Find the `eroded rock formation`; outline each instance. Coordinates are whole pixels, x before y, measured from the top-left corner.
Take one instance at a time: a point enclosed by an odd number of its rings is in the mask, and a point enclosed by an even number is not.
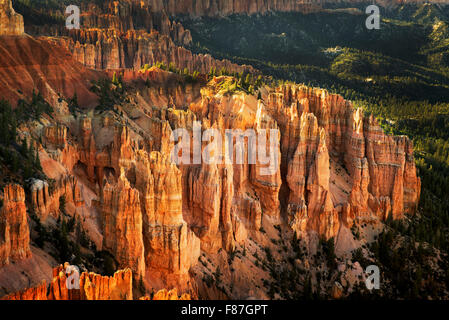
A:
[[[0,298],[0,300],[48,300],[47,297],[47,285],[45,281],[44,280],[41,284],[35,287],[25,289],[21,291],[10,294],[6,296]]]
[[[74,59],[67,50],[53,40],[45,38],[37,39],[28,36],[24,37],[1,37],[0,42],[0,95],[15,105],[19,99],[29,100],[33,92],[39,92],[56,110],[60,108],[60,94],[69,99],[77,94],[79,98],[78,102],[83,106],[91,106],[96,103],[97,98],[90,90],[90,80],[99,79],[99,74],[85,68]]]
[[[166,277],[168,283],[185,282],[190,267],[195,264],[200,254],[200,241],[189,228],[183,218],[182,207],[182,195],[181,172],[167,157],[158,152],[152,152],[148,160],[140,153],[140,164],[148,168],[139,172],[148,172],[152,175],[143,180],[137,180],[145,197],[144,233],[145,245],[145,257],[148,271]]]
[[[103,189],[101,203],[103,223],[104,242],[103,244],[104,248],[110,250],[119,262],[120,267],[130,267],[138,277],[143,276],[145,268],[143,239],[142,228],[142,215],[140,203],[139,192],[135,189],[131,187],[129,182],[125,176],[124,170],[122,167],[117,185],[112,185],[107,182]]]
[[[232,63],[228,60],[217,60],[206,54],[195,54],[183,47],[190,45],[192,41],[190,31],[184,29],[180,23],[170,20],[164,10],[158,10],[158,6],[150,5],[144,1],[125,0],[121,1],[107,1],[103,4],[88,4],[81,7],[83,13],[81,30],[68,30],[62,25],[40,26],[30,26],[28,31],[32,34],[58,36],[57,40],[63,46],[73,53],[73,57],[87,67],[97,69],[119,69],[130,68],[138,70],[146,64],[152,65],[157,62],[163,62],[168,66],[171,62],[178,68],[182,70],[186,68],[192,72],[208,73],[213,68],[219,70],[223,68],[231,72],[240,72],[253,69],[248,66],[242,66]]]
[[[49,288],[48,300],[133,300],[133,293],[132,289],[133,277],[131,269],[118,270],[113,276],[103,276],[90,272],[83,272],[79,277],[79,290],[75,286],[71,289],[67,288],[67,278],[72,276],[70,274],[66,274],[67,264],[65,266],[61,266],[54,268],[53,273],[54,277]]]
[[[0,52],[28,52],[22,56],[0,55],[0,93],[12,100],[28,96],[36,86],[52,104],[58,107],[55,118],[46,117],[39,126],[28,129],[42,144],[37,146],[44,171],[50,179],[30,181],[30,203],[44,224],[51,217],[57,218],[61,211],[61,200],[65,199],[65,211],[82,223],[99,249],[110,251],[121,268],[130,268],[109,278],[83,272],[80,291],[67,290],[63,268],[56,269],[47,299],[132,299],[132,281],[142,281],[146,289],[176,287],[183,291],[192,287],[189,271],[196,265],[201,254],[216,255],[231,253],[250,242],[267,241],[263,226],[281,225],[285,219],[299,237],[314,234],[327,238],[336,237],[343,227],[349,228],[359,220],[384,220],[391,216],[396,219],[414,211],[419,200],[420,181],[416,174],[412,144],[408,138],[385,135],[372,116],[366,116],[341,97],[322,90],[296,85],[284,85],[276,88],[262,86],[259,97],[238,90],[224,93],[221,85],[230,78],[223,76],[188,85],[181,76],[154,67],[144,73],[136,71],[143,65],[159,61],[175,63],[177,67],[207,73],[213,67],[230,71],[254,70],[202,55],[195,55],[177,44],[189,42],[188,32],[153,12],[185,10],[195,15],[213,15],[217,13],[264,12],[271,10],[297,10],[294,1],[187,1],[175,8],[174,1],[150,1],[150,10],[145,2],[109,2],[101,8],[92,5],[85,16],[84,29],[70,32],[65,38],[23,38],[0,40]],[[0,217],[0,266],[13,259],[24,259],[30,255],[28,226],[23,188],[11,185],[5,189]],[[136,82],[135,90],[109,111],[87,110],[70,111],[59,99],[59,93],[71,98],[74,94],[95,102],[95,97],[88,90],[88,81],[107,74],[88,70],[74,59],[89,67],[99,69],[130,68],[124,71],[125,79]],[[175,164],[170,156],[174,145],[171,136],[176,129],[186,129],[192,142],[196,123],[201,135],[212,129],[224,138],[228,129],[233,129],[232,146],[227,146],[225,141],[199,139],[200,152],[213,147],[213,154],[223,161],[216,163]],[[44,298],[43,285],[10,296],[17,299]],[[260,136],[270,142],[251,164],[248,149],[251,142],[260,147]],[[177,292],[162,291],[153,298],[178,298]],[[183,150],[191,160],[195,156],[192,144]],[[230,150],[234,158],[227,162],[226,156]],[[239,155],[245,160],[237,163]]]
[[[268,95],[267,110],[274,116],[285,133],[281,144],[282,156],[289,188],[288,212],[292,226],[299,232],[309,228],[329,237],[335,236],[338,231],[340,221],[351,227],[354,218],[373,215],[384,221],[390,213],[396,219],[414,211],[418,202],[420,190],[420,181],[416,173],[411,142],[406,136],[394,137],[385,135],[373,116],[364,116],[361,110],[353,110],[352,105],[337,95],[333,95],[321,90],[289,85],[279,88]]]
[[[188,294],[182,294],[180,297],[178,294],[177,289],[173,289],[168,291],[166,289],[162,289],[155,293],[151,299],[149,296],[146,296],[142,297],[138,300],[173,300],[191,300],[191,296]]]
[[[362,3],[366,3],[366,0],[185,0],[181,1],[171,0],[149,0],[151,7],[157,10],[164,10],[172,15],[183,14],[187,13],[194,17],[201,16],[224,16],[234,14],[262,14],[275,11],[282,12],[294,12],[311,13],[319,11],[327,4],[339,4],[343,3],[356,5]],[[430,1],[422,0],[380,0],[376,4],[387,7],[407,3],[422,3],[426,2],[435,3],[445,3],[445,0],[434,0]]]
[[[74,277],[68,263],[53,268],[53,279],[48,287],[45,281],[35,287],[29,288],[1,297],[0,300],[133,300],[133,276],[131,269],[126,269],[115,272],[113,276],[103,276],[90,272],[82,272],[78,277]],[[138,300],[191,300],[191,296],[186,293],[179,296],[177,288],[169,290],[163,289],[158,291],[151,296],[143,296]],[[74,285],[70,289],[66,286],[71,280]],[[75,280],[78,284],[76,287]]]
[[[228,60],[218,60],[213,58],[209,55],[198,54],[194,54],[189,50],[177,45],[171,38],[166,35],[155,32],[151,33],[141,30],[128,30],[125,34],[112,29],[82,29],[69,33],[70,38],[64,38],[59,40],[68,50],[72,52],[75,59],[90,68],[101,69],[115,69],[130,68],[138,70],[146,64],[152,65],[157,62],[162,62],[168,65],[172,63],[178,68],[182,70],[186,67],[190,72],[197,71],[201,73],[207,73],[213,68],[220,70],[222,67],[231,72],[240,72],[253,69],[248,66],[242,66],[232,63]]]
[[[270,0],[266,1],[260,0],[190,0],[179,2],[168,0],[151,0],[152,4],[155,8],[163,8],[171,14],[179,14],[188,13],[194,16],[221,16],[233,14],[246,14],[265,13],[270,11],[299,12],[307,13],[316,11],[320,9],[320,1],[308,1],[286,0]]]
[[[16,13],[12,6],[11,0],[0,0],[0,36],[16,36],[24,34],[24,21],[22,15]]]
[[[25,203],[25,194],[23,189],[20,185],[14,184],[10,184],[5,187],[3,191],[3,205],[0,211],[0,266],[7,264],[12,260],[19,260],[29,258],[31,255],[30,244],[30,234]]]
[[[84,200],[82,198],[80,188],[77,180],[74,176],[68,175],[64,175],[58,180],[57,180],[52,188],[53,189],[51,193],[49,191],[49,184],[45,181],[35,179],[32,183],[31,188],[31,205],[38,215],[41,220],[45,221],[50,215],[57,219],[62,208],[65,212],[73,216],[76,208],[84,204]],[[64,208],[61,207],[63,204]]]

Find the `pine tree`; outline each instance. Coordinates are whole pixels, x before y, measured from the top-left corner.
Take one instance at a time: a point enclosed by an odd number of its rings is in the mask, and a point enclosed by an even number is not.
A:
[[[19,150],[22,156],[26,156],[28,152],[28,149],[27,140],[24,138],[22,141],[21,145]]]

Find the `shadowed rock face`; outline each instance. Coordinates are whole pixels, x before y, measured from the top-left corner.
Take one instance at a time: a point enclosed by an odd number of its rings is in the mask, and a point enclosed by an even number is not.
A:
[[[354,4],[367,3],[367,0],[185,0],[181,1],[171,0],[149,0],[150,6],[158,10],[164,10],[172,15],[178,15],[188,14],[195,17],[202,16],[224,16],[234,14],[254,14],[259,13],[261,14],[273,11],[286,12],[299,12],[308,13],[320,11],[325,4]],[[380,0],[375,3],[380,6],[387,6],[416,3],[424,3],[428,2],[445,4],[446,0]]]
[[[289,12],[293,11],[298,12],[311,12],[319,10],[321,1],[281,0],[193,0],[179,1],[181,2],[170,0],[149,0],[151,6],[160,10],[163,9],[172,15],[181,14],[189,14],[193,16],[224,16],[232,14],[245,14],[266,13],[272,11],[278,11]]]
[[[24,24],[23,17],[15,12],[12,6],[11,0],[0,0],[0,36],[18,36],[24,34]]]
[[[34,91],[39,92],[53,106],[59,106],[59,94],[71,99],[76,93],[82,106],[91,106],[95,104],[97,98],[89,89],[91,85],[90,80],[99,79],[99,73],[87,69],[73,58],[67,50],[51,39],[44,38],[36,39],[29,36],[21,37],[0,37],[0,95],[15,105],[19,99],[28,100]]]

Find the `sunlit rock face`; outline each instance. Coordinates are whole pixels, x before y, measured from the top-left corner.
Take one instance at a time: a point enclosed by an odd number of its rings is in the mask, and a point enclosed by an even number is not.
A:
[[[76,278],[80,284],[75,288],[68,288],[68,285],[73,279],[72,269],[69,269],[69,263],[53,268],[53,280],[47,285],[46,281],[42,281],[39,285],[16,292],[12,293],[0,298],[0,300],[132,300],[138,298],[133,291],[133,272],[129,269],[118,270],[111,276],[104,276],[91,272],[83,272]],[[162,289],[156,292],[153,297],[145,296],[140,297],[139,300],[191,300],[191,296],[187,294],[178,295],[178,290],[175,288],[170,290]]]
[[[0,36],[16,36],[24,34],[24,23],[22,15],[16,13],[13,8],[11,0],[0,0]]]
[[[344,100],[341,96],[330,94],[323,90],[286,85],[269,94],[267,110],[277,118],[284,133],[282,138],[281,149],[289,191],[287,212],[291,225],[297,232],[313,230],[327,237],[336,236],[340,224],[351,227],[354,219],[361,217],[376,217],[384,221],[390,214],[395,219],[402,218],[405,213],[413,213],[418,203],[420,192],[420,183],[414,162],[412,142],[405,136],[398,137],[385,135],[373,116],[365,116],[361,109],[354,110],[350,102]]]
[[[119,69],[124,68],[138,70],[146,64],[152,65],[157,62],[163,62],[167,65],[172,63],[182,70],[186,68],[192,72],[208,73],[213,68],[219,70],[223,68],[232,72],[255,71],[252,67],[235,64],[225,59],[221,60],[213,58],[210,54],[195,54],[185,48],[192,44],[192,38],[189,30],[184,29],[181,23],[171,20],[164,9],[160,10],[144,1],[124,0],[120,1],[105,1],[102,5],[92,4],[80,5],[83,13],[79,30],[69,30],[63,25],[27,26],[27,32],[34,35],[55,35],[59,37],[52,39],[70,51],[75,59],[87,67],[95,69]]]
[[[5,187],[3,191],[3,205],[0,211],[0,266],[8,264],[13,260],[17,261],[31,257],[30,242],[30,234],[25,203],[25,194],[23,189],[20,185],[14,184],[10,184]]]

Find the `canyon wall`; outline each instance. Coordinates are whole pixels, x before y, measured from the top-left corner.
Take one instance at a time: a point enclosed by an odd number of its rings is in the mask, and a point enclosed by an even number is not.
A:
[[[313,231],[327,238],[336,237],[342,225],[350,229],[355,221],[386,220],[391,214],[394,219],[400,219],[407,213],[413,213],[417,206],[420,193],[420,183],[414,162],[412,142],[405,136],[395,137],[385,135],[373,116],[364,116],[362,110],[354,110],[351,103],[338,96],[319,89],[296,85],[286,85],[276,88],[264,88],[261,101],[242,93],[231,96],[221,95],[216,86],[223,81],[223,76],[212,80],[202,92],[202,98],[191,104],[188,111],[169,110],[167,116],[172,128],[193,128],[193,121],[202,121],[202,132],[213,127],[223,135],[226,129],[255,130],[280,128],[279,150],[266,150],[279,157],[279,168],[270,175],[260,175],[261,164],[249,164],[245,153],[245,163],[232,165],[220,164],[182,165],[184,188],[184,216],[194,232],[200,238],[202,250],[213,253],[222,248],[232,251],[236,241],[242,243],[246,238],[245,234],[252,230],[259,230],[264,220],[279,221],[283,204],[290,226],[300,235]],[[280,194],[281,184],[289,186],[287,192]],[[237,206],[235,211],[231,203]],[[193,159],[191,151],[188,156]]]
[[[390,214],[395,219],[402,218],[405,213],[413,213],[417,206],[420,193],[420,180],[417,176],[413,155],[412,142],[405,136],[396,137],[385,135],[373,116],[365,116],[361,109],[354,110],[350,102],[344,100],[341,96],[330,94],[323,90],[291,85],[285,85],[268,94],[267,99],[267,109],[277,120],[283,134],[281,148],[284,170],[289,189],[288,204],[288,216],[296,231],[313,230],[328,237],[335,236],[341,223],[350,228],[355,218],[374,216],[385,221]]]
[[[202,55],[195,55],[175,43],[166,32],[149,32],[135,27],[153,28],[144,12],[121,2],[107,2],[108,9],[115,13],[111,16],[104,15],[104,8],[91,7],[86,19],[87,29],[70,32],[67,37],[35,39],[31,37],[0,39],[0,92],[11,100],[30,96],[33,89],[38,88],[55,109],[54,116],[43,116],[41,124],[25,129],[35,139],[43,170],[49,181],[30,180],[29,202],[44,225],[61,216],[61,200],[65,199],[65,212],[80,221],[99,250],[109,250],[122,270],[110,278],[83,272],[80,291],[68,291],[63,267],[56,268],[48,296],[44,296],[46,284],[14,294],[10,298],[64,299],[132,299],[132,282],[141,280],[146,289],[175,287],[184,293],[194,287],[190,272],[202,254],[215,255],[233,252],[251,241],[268,241],[263,226],[281,225],[285,221],[300,238],[314,234],[328,239],[360,222],[385,221],[389,216],[398,219],[415,210],[419,199],[420,181],[416,173],[411,140],[404,136],[386,136],[373,117],[365,115],[341,97],[323,90],[299,85],[262,86],[256,96],[238,89],[226,92],[223,86],[233,80],[223,75],[195,84],[187,84],[181,77],[155,67],[148,71],[147,83],[140,77],[121,103],[108,110],[78,110],[72,113],[60,99],[60,93],[67,97],[78,96],[94,102],[96,97],[89,91],[89,82],[107,74],[86,69],[83,65],[98,69],[139,68],[157,61],[174,62],[178,67],[208,73],[211,67],[224,67],[230,71],[255,70]],[[227,129],[235,129],[233,138],[242,144],[230,147],[235,155],[242,150],[243,162],[176,164],[170,157],[173,146],[171,136],[176,129],[187,129],[191,141],[196,120],[200,122],[199,132],[203,134],[212,129],[224,138]],[[0,212],[0,265],[31,256],[30,237],[23,187],[9,184],[3,192],[3,205]],[[236,1],[221,2],[233,6],[225,10],[271,10],[270,4],[296,9],[296,4],[286,0],[278,2],[262,1],[243,3]],[[247,161],[250,137],[246,136],[247,129],[275,144],[266,146],[261,155],[254,164]],[[198,145],[201,152],[208,148],[223,161],[227,145],[201,138]],[[200,6],[209,2],[186,1],[184,5],[193,5],[202,15],[210,12]],[[163,291],[156,298],[174,298],[178,293]],[[182,150],[190,160],[194,157],[193,145]],[[142,18],[120,19],[129,16],[129,10],[142,13]],[[171,6],[174,2],[152,2],[151,6]]]
[[[16,13],[12,6],[11,0],[0,0],[0,36],[18,36],[24,34],[24,21],[22,15]]]
[[[278,0],[194,0],[178,1],[170,0],[149,0],[151,7],[157,10],[164,10],[171,15],[178,15],[189,14],[193,16],[224,16],[232,14],[245,14],[266,13],[272,11],[290,12],[294,11],[307,13],[316,11],[321,8],[319,5],[321,1],[316,1]]]
[[[79,289],[74,286],[74,289],[67,288],[67,279],[69,276],[69,282],[73,277],[73,282],[78,280],[70,275],[67,262],[64,266],[60,266],[53,269],[53,278],[48,291],[47,300],[133,300],[133,277],[131,269],[126,269],[115,272],[113,276],[103,276],[90,272],[82,272],[79,276]]]
[[[72,98],[76,93],[82,106],[91,106],[95,104],[97,98],[90,90],[90,81],[100,77],[99,73],[85,68],[73,58],[67,50],[51,39],[43,38],[37,39],[27,36],[22,37],[0,37],[0,95],[15,105],[19,99],[29,100],[32,95],[33,91],[38,91],[53,107],[59,108],[61,104],[59,100],[61,94],[67,98]]]
[[[151,33],[155,32],[168,37],[173,40],[176,44],[183,45],[188,45],[192,42],[190,31],[185,29],[181,24],[175,21],[171,21],[165,11],[155,11],[146,1],[126,0],[118,1],[105,1],[101,3],[94,3],[86,1],[79,4],[81,15],[80,19],[81,29],[97,29],[114,30],[117,34],[125,33],[129,31],[143,31]],[[33,35],[64,36],[70,35],[71,31],[66,28],[65,24],[34,25],[25,23],[26,32]],[[65,7],[60,8],[65,10]]]
[[[221,16],[225,16],[233,14],[264,14],[268,12],[297,12],[308,13],[319,12],[328,5],[336,5],[341,4],[346,6],[351,5],[365,4],[367,5],[372,4],[371,1],[363,0],[185,0],[181,1],[171,0],[149,0],[150,6],[155,10],[163,10],[172,15],[183,15],[187,14],[194,17],[208,16],[212,17]],[[377,5],[387,7],[393,5],[431,3],[447,4],[446,0],[381,0],[376,2]]]
[[[184,292],[191,289],[190,269],[197,264],[201,252],[213,255],[223,250],[230,253],[250,239],[262,237],[263,226],[282,224],[283,217],[300,237],[315,233],[326,238],[336,237],[343,227],[348,228],[360,221],[384,221],[391,215],[395,220],[413,212],[419,200],[420,183],[413,160],[413,146],[408,138],[385,135],[372,116],[366,116],[341,97],[322,90],[298,85],[285,85],[275,88],[266,86],[261,88],[259,97],[239,91],[223,95],[222,83],[230,77],[214,77],[206,85],[180,90],[182,82],[162,81],[176,76],[168,72],[152,68],[150,86],[129,95],[119,112],[105,111],[64,118],[39,129],[42,145],[38,147],[44,172],[55,181],[50,192],[48,182],[35,180],[30,185],[30,201],[44,224],[50,217],[58,218],[61,196],[65,196],[68,212],[93,228],[99,222],[98,231],[89,235],[98,245],[112,253],[121,268],[131,268],[135,281],[143,280],[147,288],[177,287]],[[223,137],[226,129],[240,129],[235,138],[241,138],[246,148],[248,141],[243,138],[245,130],[279,129],[279,135],[273,139],[279,143],[264,150],[269,159],[278,159],[271,174],[260,174],[267,166],[259,160],[255,163],[202,163],[194,165],[175,165],[169,157],[174,143],[169,140],[174,129],[181,128],[192,129],[195,121],[201,121],[201,133],[215,128]],[[2,261],[7,261],[14,242],[26,248],[23,222],[14,234],[19,241],[11,241],[11,224],[0,223]],[[26,220],[23,190],[15,193],[7,191],[4,202],[5,212],[19,211]],[[208,141],[202,141],[201,150],[208,147]],[[217,153],[225,146],[215,146]],[[192,157],[192,150],[188,147],[188,156]],[[271,132],[265,137],[270,140]]]
[[[177,68],[182,69],[187,68],[190,72],[197,71],[201,73],[208,73],[214,66],[218,70],[224,68],[230,71],[239,72],[253,69],[248,66],[240,66],[227,60],[218,60],[213,58],[209,55],[195,54],[188,50],[175,44],[169,37],[156,32],[150,33],[140,30],[138,31],[130,30],[125,33],[119,33],[112,29],[81,29],[70,33],[70,38],[64,38],[59,40],[68,50],[72,52],[75,59],[90,68],[101,69],[121,69],[125,68],[138,70],[146,64],[152,65],[157,62],[163,62],[167,65],[173,63]]]
[[[50,194],[47,183],[40,181],[33,182],[31,190],[31,200],[44,223],[51,216],[56,216],[60,196],[64,195],[68,213],[78,215],[85,210],[89,211],[93,223],[100,221],[101,238],[93,240],[106,250],[112,253],[121,268],[131,268],[136,280],[145,279],[149,273],[152,279],[162,279],[171,286],[177,286],[180,290],[184,290],[183,284],[188,282],[188,272],[191,265],[195,264],[200,252],[199,240],[189,228],[183,218],[181,172],[166,156],[157,151],[150,152],[133,130],[133,126],[126,127],[118,123],[111,112],[97,118],[82,117],[72,124],[69,131],[59,126],[50,126],[43,129],[43,142],[46,147],[46,153],[53,155],[51,160],[43,164],[44,170],[52,176],[54,164],[60,165],[73,175],[61,174]],[[94,198],[90,201],[85,201],[85,192],[91,193]],[[76,208],[84,208],[81,212]]]
[[[101,197],[101,202],[103,226],[104,240],[103,247],[108,250],[115,256],[119,263],[120,267],[130,267],[137,276],[143,276],[145,268],[144,259],[144,252],[142,228],[142,215],[139,196],[139,192],[135,189],[131,187],[129,182],[124,175],[124,169],[122,168],[117,184],[113,184],[105,183]]]
[[[90,272],[83,272],[79,275],[79,279],[68,273],[72,270],[68,268],[69,264],[63,265],[53,268],[53,279],[48,286],[44,280],[37,286],[13,293],[0,298],[0,300],[133,300],[133,277],[131,269],[120,270],[116,272],[111,276],[103,276]],[[187,294],[178,295],[177,289],[168,290],[163,289],[156,292],[151,296],[143,296],[138,300],[190,300],[191,296]],[[67,284],[68,280],[73,282],[78,281],[78,288],[68,289]]]
[[[241,66],[226,60],[213,59],[210,55],[195,54],[183,47],[190,45],[192,41],[190,31],[184,29],[180,23],[170,20],[164,10],[157,10],[152,6],[143,1],[124,0],[126,1],[107,1],[100,5],[90,3],[81,5],[82,17],[81,30],[69,30],[63,25],[26,26],[29,34],[53,36],[52,40],[57,41],[68,50],[73,53],[73,57],[87,67],[95,69],[133,69],[138,70],[146,64],[152,65],[157,62],[163,62],[168,66],[171,62],[180,69],[187,68],[190,72],[197,71],[201,73],[207,73],[213,68],[219,69],[224,68],[230,71],[240,72],[245,71],[255,71],[249,66]]]

